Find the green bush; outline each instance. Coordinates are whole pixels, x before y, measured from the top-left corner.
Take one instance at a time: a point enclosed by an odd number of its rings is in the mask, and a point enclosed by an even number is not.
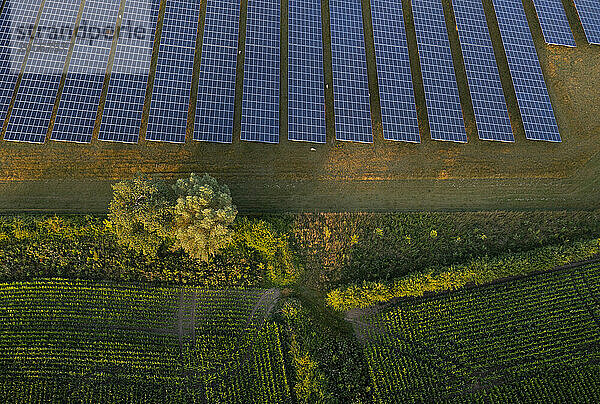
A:
[[[194,284],[209,287],[254,286],[270,284],[291,284],[299,277],[299,270],[294,261],[287,240],[287,235],[278,233],[282,227],[277,225],[277,218],[270,222],[257,219],[240,218],[233,226],[232,241],[206,262],[195,259],[180,249],[173,251],[164,247],[158,255],[138,252],[118,242],[114,229],[114,223],[105,217],[79,216],[50,217],[19,216],[15,217],[0,217],[0,280],[22,280],[44,277],[61,277],[73,279],[100,279],[104,280]]]
[[[438,292],[462,288],[466,285],[471,284],[480,285],[504,278],[514,276],[524,275],[546,270],[570,263],[588,259],[600,253],[600,238],[586,241],[571,243],[565,245],[544,247],[524,253],[510,254],[499,257],[485,257],[476,259],[466,264],[447,267],[440,270],[431,269],[427,271],[410,275],[388,284],[380,282],[366,282],[362,284],[333,290],[327,296],[327,304],[337,310],[348,310],[354,308],[363,308],[399,297],[413,297],[422,296],[427,292]]]
[[[180,251],[165,251],[159,256],[137,252],[119,243],[106,217],[76,216],[55,217],[33,216],[8,217],[0,217],[0,281],[11,281],[59,277],[73,279],[83,279],[188,284],[215,288],[262,285],[264,275],[264,264],[258,257],[254,257],[231,245],[207,262],[201,262]]]
[[[296,381],[294,389],[298,403],[315,404],[327,403],[331,402],[331,395],[327,393],[326,378],[323,372],[319,369],[318,364],[307,352],[301,350],[294,334],[292,335],[291,348],[290,352],[292,356],[296,375]]]
[[[289,245],[287,234],[281,234],[275,230],[274,226],[265,221],[257,219],[251,220],[244,217],[236,226],[234,238],[236,242],[260,256],[265,265],[265,269],[268,279],[274,284],[282,286],[289,285],[295,282],[299,276],[299,267],[295,265]]]
[[[370,402],[370,379],[362,348],[352,334],[347,334],[334,329],[328,324],[327,320],[315,318],[314,312],[310,310],[297,299],[286,299],[280,311],[281,319],[284,325],[283,329],[290,343],[290,352],[294,363],[295,375],[295,389],[298,401],[304,403],[336,403],[345,404]]]

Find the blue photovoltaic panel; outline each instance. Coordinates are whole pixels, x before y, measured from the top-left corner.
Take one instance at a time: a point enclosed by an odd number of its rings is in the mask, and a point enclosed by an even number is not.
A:
[[[26,63],[24,72],[11,113],[5,137],[6,140],[40,143],[44,142],[51,118],[66,58],[72,39],[71,31],[75,26],[81,0],[46,0],[44,4],[34,41]],[[71,28],[60,32],[57,37],[56,30],[58,26]]]
[[[239,16],[239,0],[208,0],[205,17],[197,100],[194,133],[194,140],[227,143],[232,143],[234,110]]]
[[[527,139],[560,142],[561,140],[542,72],[521,0],[493,0],[494,5],[513,83],[519,108],[522,118]]]
[[[370,102],[365,47],[364,42],[361,0],[329,0],[332,56],[335,128],[337,140],[373,143],[373,138],[371,125]]]
[[[382,119],[383,133],[385,139],[412,142],[420,142],[419,130],[418,125],[409,57],[401,1],[377,0],[371,0],[371,10],[372,14],[377,71]]]
[[[13,94],[17,79],[21,69],[25,55],[25,49],[29,41],[29,35],[22,35],[16,28],[22,26],[28,27],[33,26],[35,23],[41,0],[7,0],[0,16],[0,127],[4,122],[11,99]]]
[[[153,89],[146,138],[148,140],[181,143],[185,142],[194,60],[200,2],[196,0],[167,0],[165,10]]]
[[[91,142],[106,69],[113,39],[113,35],[121,0],[86,0],[81,20],[77,38],[75,43],[51,136],[52,140],[68,141],[86,143]]]
[[[588,42],[592,44],[600,44],[600,0],[574,0],[575,5],[583,27]]]
[[[463,120],[458,88],[454,73],[453,62],[442,5],[439,0],[412,0],[412,5],[420,63],[425,93],[430,130],[432,139],[437,140],[461,142],[467,142],[467,138]]]
[[[474,110],[476,124],[479,138],[483,140],[491,140],[509,142],[514,142],[514,137],[511,126],[505,99],[485,15],[481,0],[453,0],[453,4],[466,71],[469,86]]]
[[[121,23],[121,28],[113,63],[106,100],[104,105],[99,135],[99,140],[133,143],[138,141],[153,46],[154,34],[159,10],[160,0],[126,0]]]
[[[280,0],[249,0],[247,11],[247,17],[243,93],[241,125],[241,140],[278,143],[279,139],[279,94],[280,72]]]
[[[289,10],[289,17],[288,90],[288,140],[305,141],[320,143],[326,143],[323,59],[321,22],[321,0],[290,0],[288,4]]]
[[[535,8],[546,43],[574,47],[576,46],[575,41],[568,22],[561,0],[533,0]]]

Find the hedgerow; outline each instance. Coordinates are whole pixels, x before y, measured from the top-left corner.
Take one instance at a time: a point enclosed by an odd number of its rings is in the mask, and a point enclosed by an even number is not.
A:
[[[314,312],[309,309],[297,299],[286,299],[281,308],[279,315],[284,333],[287,337],[290,355],[294,365],[295,376],[293,382],[298,403],[359,403],[370,402],[370,383],[365,360],[361,347],[357,340],[351,335],[332,329],[331,324],[325,324],[325,320],[317,319]]]
[[[458,289],[470,284],[475,285],[480,285],[504,278],[530,274],[550,269],[573,262],[585,260],[600,254],[600,238],[563,245],[544,247],[523,253],[513,254],[508,254],[498,257],[486,257],[478,258],[466,264],[453,266],[437,269],[433,268],[423,272],[410,275],[390,283],[376,282],[365,282],[361,284],[333,290],[327,296],[327,304],[337,310],[345,310],[368,307],[374,304],[387,301],[393,298],[422,296],[426,293],[432,293]]]
[[[292,231],[297,253],[303,260],[305,274],[303,282],[312,288],[330,290],[347,284],[365,281],[389,281],[430,268],[463,264],[480,257],[491,257],[523,252],[550,245],[555,245],[600,237],[600,210],[592,211],[474,212],[436,213],[326,213],[293,215]]]
[[[313,289],[326,291],[365,281],[389,283],[396,279],[433,268],[459,266],[484,257],[488,259],[528,251],[550,245],[558,245],[600,237],[600,211],[558,212],[483,212],[372,214],[363,213],[323,214],[293,214],[237,218],[233,225],[231,242],[205,263],[192,259],[181,251],[171,251],[170,246],[162,246],[153,254],[138,253],[119,245],[112,222],[106,221],[104,216],[0,216],[0,279],[15,280],[57,276],[73,278],[198,284],[207,286],[288,285],[300,284]]]
[[[173,251],[164,248],[158,251],[157,255],[140,253],[119,244],[111,222],[104,217],[82,216],[11,216],[0,218],[0,281],[55,277],[82,279],[190,284],[210,287],[251,286],[268,284],[267,270],[272,263],[253,247],[238,238],[206,263],[192,258],[181,250]],[[248,223],[258,223],[260,219],[253,219]]]

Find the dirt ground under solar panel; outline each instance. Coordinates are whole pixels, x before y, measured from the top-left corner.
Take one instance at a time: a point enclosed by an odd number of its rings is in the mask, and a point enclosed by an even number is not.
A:
[[[375,142],[369,145],[339,142],[334,140],[331,51],[327,0],[323,0],[324,57],[326,88],[327,143],[322,145],[287,141],[287,0],[282,0],[282,57],[280,119],[280,142],[277,146],[239,141],[244,52],[238,56],[236,107],[233,145],[192,142],[193,122],[188,122],[187,142],[181,146],[141,140],[135,145],[94,141],[87,145],[48,141],[43,146],[2,141],[0,147],[0,211],[27,210],[69,212],[104,212],[111,195],[110,183],[139,173],[152,173],[171,178],[190,172],[208,172],[231,186],[234,199],[241,211],[354,210],[384,211],[389,210],[556,209],[583,209],[600,207],[600,102],[600,46],[588,45],[571,0],[564,1],[577,44],[576,48],[545,45],[531,0],[524,3],[563,140],[560,144],[526,141],[503,50],[498,61],[516,142],[508,144],[478,140],[455,24],[449,0],[444,1],[468,138],[467,145],[432,141],[428,130],[425,104],[409,1],[403,1],[421,136],[421,144],[383,141],[369,3],[363,0],[364,22]],[[497,25],[491,24],[490,29],[496,51],[503,49]],[[244,32],[247,0],[242,0],[240,33]],[[492,0],[484,0],[487,16],[493,17]],[[198,83],[196,68],[192,88]],[[190,111],[196,111],[193,96]],[[149,102],[147,98],[145,114],[147,118]]]

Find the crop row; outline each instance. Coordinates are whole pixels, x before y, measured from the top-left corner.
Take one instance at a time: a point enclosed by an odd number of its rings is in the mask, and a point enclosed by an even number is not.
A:
[[[197,343],[193,358],[190,362],[190,369],[195,371],[198,380],[202,380],[203,400],[207,402],[240,403],[254,402],[259,403],[282,403],[290,401],[290,393],[285,371],[279,326],[268,322],[263,329],[248,333],[239,339],[223,336],[203,336]]]
[[[105,285],[99,286],[89,282],[52,280],[12,284],[0,284],[0,313],[5,321],[2,327],[26,329],[34,324],[37,328],[63,326],[81,329],[88,327],[97,328],[109,327],[175,329],[178,319],[179,305],[184,306],[187,312],[195,311],[195,317],[197,325],[208,331],[213,327],[228,328],[245,324],[247,318],[263,291],[259,289],[224,291],[213,291],[200,289],[160,288],[150,289],[133,286],[128,287]],[[182,301],[182,294],[188,299]]]

